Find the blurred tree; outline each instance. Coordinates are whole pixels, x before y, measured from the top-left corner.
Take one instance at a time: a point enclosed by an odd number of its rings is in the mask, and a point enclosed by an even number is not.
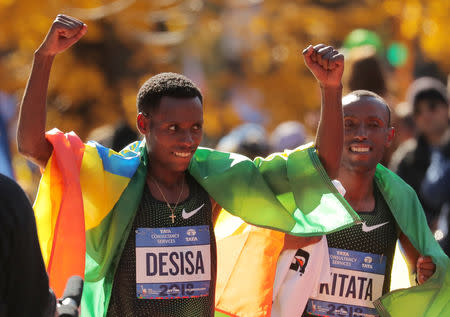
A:
[[[320,101],[317,86],[302,62],[301,50],[311,43],[329,43],[338,48],[353,29],[363,28],[375,32],[387,47],[394,42],[403,44],[408,51],[406,63],[396,69],[394,92],[400,100],[413,74],[414,61],[418,50],[425,61],[436,62],[444,74],[450,73],[450,38],[446,35],[450,28],[450,1],[398,0],[283,0],[164,0],[154,1],[132,0],[54,0],[43,2],[28,0],[0,0],[0,89],[20,96],[25,85],[33,53],[41,41],[56,14],[62,12],[80,18],[90,26],[86,37],[74,47],[57,58],[50,85],[48,128],[56,126],[63,130],[76,130],[83,138],[96,127],[116,122],[125,117],[134,128],[135,95],[140,85],[148,76],[163,71],[175,71],[185,73],[199,84],[205,93],[205,131],[212,142],[244,120],[255,121],[271,129],[280,122],[291,119],[304,120],[306,114],[317,109]]]

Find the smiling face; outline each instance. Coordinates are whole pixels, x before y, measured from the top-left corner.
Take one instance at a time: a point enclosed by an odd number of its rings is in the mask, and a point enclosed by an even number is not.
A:
[[[162,168],[169,172],[183,172],[188,168],[191,158],[202,140],[203,112],[203,107],[199,97],[189,98],[177,98],[165,96],[161,98],[159,106],[148,114],[140,113],[137,118],[139,131],[145,136],[148,149],[149,161],[153,168]]]
[[[371,96],[356,96],[350,94],[343,99],[344,124],[344,146],[341,165],[346,169],[363,172],[373,170],[380,161],[386,148],[390,145],[394,134],[393,128],[389,127],[389,113],[385,104],[380,100]]]

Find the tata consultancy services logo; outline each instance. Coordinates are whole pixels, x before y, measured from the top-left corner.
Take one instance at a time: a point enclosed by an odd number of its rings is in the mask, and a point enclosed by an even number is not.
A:
[[[188,229],[186,233],[188,236],[195,236],[196,234],[196,230],[191,228],[192,229]]]
[[[298,249],[290,266],[290,269],[299,272],[300,276],[304,273],[310,257],[309,253],[301,249]]]

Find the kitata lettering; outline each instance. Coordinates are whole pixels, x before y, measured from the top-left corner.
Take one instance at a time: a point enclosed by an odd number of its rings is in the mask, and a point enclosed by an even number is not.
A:
[[[349,298],[372,301],[373,293],[373,282],[372,278],[350,276],[346,274],[333,273],[332,281],[331,285],[325,283],[320,285],[320,294]]]

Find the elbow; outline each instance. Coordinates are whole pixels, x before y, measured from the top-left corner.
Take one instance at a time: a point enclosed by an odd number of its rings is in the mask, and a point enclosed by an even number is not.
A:
[[[36,164],[44,169],[47,162],[50,157],[52,148],[47,145],[47,143],[41,143],[36,141],[26,142],[18,136],[17,141],[17,149],[20,154],[29,160]]]
[[[17,140],[16,138],[17,144],[17,149],[20,154],[26,157],[32,157],[34,152],[36,152],[36,148],[38,147],[38,142],[35,141],[38,141],[34,139],[26,136],[26,134],[23,134],[20,129],[18,129],[17,134]]]
[[[29,155],[31,151],[29,147],[19,136],[16,141],[18,153],[25,157]]]
[[[17,143],[17,149],[20,154],[25,157],[29,159],[33,159],[36,155],[35,153],[36,153],[35,149],[30,144],[26,144],[26,142],[21,142],[18,138]]]

